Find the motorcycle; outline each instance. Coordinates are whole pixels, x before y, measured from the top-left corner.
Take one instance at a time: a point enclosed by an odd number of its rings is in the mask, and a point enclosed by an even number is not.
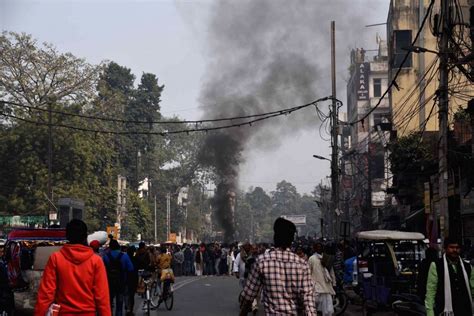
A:
[[[426,316],[426,311],[425,307],[423,303],[417,296],[409,294],[399,294],[394,297],[395,301],[392,304],[392,308],[395,313],[400,316]]]
[[[344,289],[342,283],[340,283],[336,285],[335,289],[335,293],[337,293],[333,297],[334,315],[338,316],[339,315],[343,315],[348,305],[349,301],[348,295],[346,294]]]

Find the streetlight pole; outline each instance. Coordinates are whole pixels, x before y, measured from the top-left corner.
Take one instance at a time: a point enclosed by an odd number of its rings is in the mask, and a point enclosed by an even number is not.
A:
[[[338,205],[339,199],[338,180],[339,176],[338,167],[338,103],[336,99],[336,90],[335,47],[335,21],[331,21],[331,67],[332,89],[332,108],[331,113],[332,127],[331,136],[332,144],[331,167],[331,175],[332,197],[332,208],[333,206],[332,215],[332,233],[334,238],[337,239],[337,229],[339,216]]]

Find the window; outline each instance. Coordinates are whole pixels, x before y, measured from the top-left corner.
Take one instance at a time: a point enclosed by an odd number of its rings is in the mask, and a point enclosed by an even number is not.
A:
[[[403,60],[408,51],[405,49],[411,46],[412,38],[412,30],[395,30],[394,33],[394,46],[392,64],[393,68],[400,68]],[[403,65],[403,68],[407,68],[412,67],[412,55],[411,52],[407,59]]]
[[[374,113],[373,116],[373,123],[374,127],[378,127],[376,126],[379,125],[383,123],[388,123],[389,121],[389,114],[387,113]]]
[[[373,79],[373,96],[376,97],[381,97],[382,93],[382,83],[380,78],[377,78]]]

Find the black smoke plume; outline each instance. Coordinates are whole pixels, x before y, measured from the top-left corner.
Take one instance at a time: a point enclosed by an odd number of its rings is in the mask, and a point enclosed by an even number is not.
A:
[[[232,117],[267,112],[304,104],[331,94],[330,79],[330,20],[336,20],[336,39],[344,46],[337,49],[337,61],[341,70],[339,78],[346,77],[346,71],[347,59],[350,47],[355,47],[362,31],[366,18],[374,3],[369,1],[321,0],[290,1],[285,0],[241,0],[237,1],[216,1],[212,8],[207,40],[208,50],[206,55],[209,59],[200,98],[205,117]],[[232,208],[229,201],[229,194],[236,191],[240,166],[246,150],[257,149],[270,150],[278,146],[282,137],[290,137],[301,131],[318,125],[314,108],[308,108],[285,117],[272,119],[249,126],[210,132],[200,157],[201,164],[214,167],[217,178],[217,193],[215,199],[216,214],[219,222],[225,231],[226,238],[231,238],[234,232]],[[340,81],[338,85],[342,92],[343,86]]]

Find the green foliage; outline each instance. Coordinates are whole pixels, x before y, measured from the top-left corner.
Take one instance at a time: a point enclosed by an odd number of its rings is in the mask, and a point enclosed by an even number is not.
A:
[[[436,173],[437,167],[437,162],[432,153],[428,144],[422,141],[420,133],[411,133],[409,135],[399,138],[394,142],[390,143],[388,148],[390,153],[389,158],[391,166],[391,170],[394,176],[394,185],[400,189],[397,194],[400,204],[409,205],[414,208],[423,207],[423,183],[429,180],[430,175]]]
[[[296,187],[284,180],[276,184],[276,190],[272,192],[272,214],[275,218],[282,215],[299,214],[300,206],[300,202],[301,196],[297,191]]]
[[[302,235],[315,235],[319,230],[319,222],[321,215],[319,208],[314,201],[316,198],[316,190],[310,195],[306,194],[302,196],[298,193],[296,187],[284,180],[276,185],[276,190],[269,195],[260,187],[250,188],[246,193],[240,192],[237,195],[237,200],[235,216],[237,236],[239,240],[253,240],[256,242],[272,242],[273,238],[273,223],[280,215],[306,215],[307,221],[307,225],[301,228]]]
[[[388,145],[390,153],[389,159],[391,164],[391,171],[395,174],[418,174],[424,172],[430,172],[436,164],[427,144],[423,142],[419,133],[412,133],[408,135],[400,138]]]

